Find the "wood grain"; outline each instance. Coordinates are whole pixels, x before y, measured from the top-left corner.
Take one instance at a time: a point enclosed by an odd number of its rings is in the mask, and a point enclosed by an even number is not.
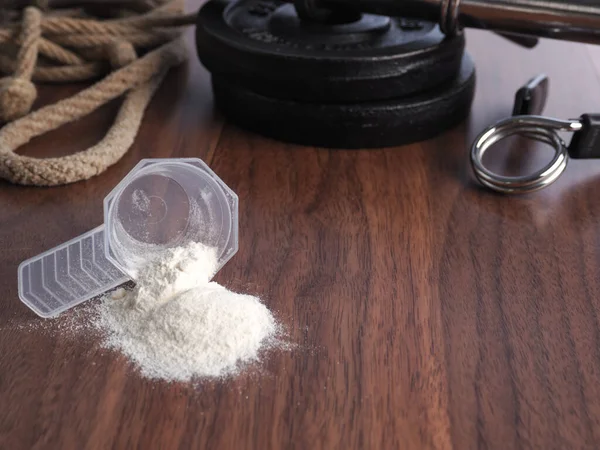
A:
[[[333,151],[287,145],[239,130],[213,117],[208,76],[195,60],[172,74],[151,105],[136,144],[124,159],[99,177],[67,187],[39,189],[0,184],[0,251],[0,449],[338,449],[592,449],[600,447],[600,234],[600,199],[596,194],[600,166],[592,161],[572,161],[565,175],[548,190],[522,197],[502,197],[481,189],[473,182],[466,146],[486,125],[509,114],[516,89],[539,71],[549,73],[552,83],[548,114],[564,118],[598,110],[600,88],[590,51],[583,45],[545,41],[534,51],[523,50],[494,35],[472,31],[467,38],[478,67],[478,91],[470,121],[436,139],[402,148],[370,151]],[[240,251],[218,275],[218,281],[234,289],[260,295],[283,323],[296,346],[291,351],[271,352],[239,378],[190,386],[143,380],[123,358],[99,348],[96,336],[83,339],[36,318],[17,298],[16,271],[19,262],[98,225],[102,218],[101,199],[143,157],[202,156],[240,197]],[[71,152],[96,141],[109,125],[116,103],[79,122],[33,142],[24,153],[41,155]],[[492,164],[534,166],[546,155],[541,149],[529,155],[501,153]],[[67,93],[68,88],[57,94],[46,92],[42,102]]]

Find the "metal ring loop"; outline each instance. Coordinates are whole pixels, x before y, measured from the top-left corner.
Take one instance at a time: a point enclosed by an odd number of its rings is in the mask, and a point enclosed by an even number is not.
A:
[[[457,34],[459,28],[458,21],[458,11],[460,3],[460,0],[441,0],[441,10],[440,19],[439,23],[440,29],[445,35],[450,36]]]
[[[458,16],[459,12],[460,0],[451,0],[449,7],[449,12],[447,20],[447,26],[448,32],[452,35],[456,35],[459,31],[459,23]]]
[[[568,163],[568,150],[564,142],[557,133],[557,131],[566,131],[575,132],[581,130],[582,124],[578,121],[565,121],[537,116],[516,116],[504,120],[488,128],[477,137],[471,149],[471,162],[477,179],[485,186],[498,192],[511,194],[531,192],[541,189],[553,183],[564,171]],[[521,135],[547,144],[553,147],[555,151],[554,157],[547,166],[530,175],[510,177],[497,174],[486,168],[482,161],[485,152],[492,146],[500,141],[514,135]]]
[[[448,35],[447,24],[447,19],[450,6],[450,0],[441,0],[441,6],[440,17],[439,26],[441,31],[446,35]]]

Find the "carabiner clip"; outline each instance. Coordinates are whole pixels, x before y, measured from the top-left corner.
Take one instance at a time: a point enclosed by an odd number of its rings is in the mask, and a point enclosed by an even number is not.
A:
[[[600,115],[583,115],[580,119],[562,120],[540,116],[545,105],[548,88],[548,78],[542,75],[533,79],[517,93],[513,112],[514,116],[503,120],[487,128],[476,139],[471,148],[471,163],[476,177],[481,184],[495,191],[507,194],[515,194],[532,192],[545,188],[557,180],[567,167],[569,159],[600,158]],[[523,176],[504,176],[494,173],[483,165],[483,156],[490,147],[502,140],[514,135],[518,135],[550,145],[556,151],[553,159],[542,169],[532,174]],[[571,132],[576,133],[568,147],[560,136],[558,132]]]

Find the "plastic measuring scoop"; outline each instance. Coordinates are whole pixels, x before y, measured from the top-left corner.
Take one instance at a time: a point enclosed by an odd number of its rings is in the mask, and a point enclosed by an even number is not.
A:
[[[85,301],[101,294],[129,280],[135,281],[138,270],[147,262],[160,256],[167,249],[197,242],[217,249],[219,271],[238,251],[238,197],[202,160],[194,158],[174,159],[144,159],[104,199],[104,224],[76,238],[21,263],[18,270],[19,299],[40,316],[46,318],[53,317]]]

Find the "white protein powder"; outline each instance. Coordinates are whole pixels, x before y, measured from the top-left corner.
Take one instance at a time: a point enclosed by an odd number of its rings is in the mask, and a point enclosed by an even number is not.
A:
[[[244,364],[257,360],[261,348],[274,344],[279,328],[271,313],[256,297],[232,292],[220,285],[210,281],[217,268],[216,250],[195,243],[188,246],[171,249],[158,259],[147,264],[139,273],[136,286],[131,292],[119,290],[103,300],[99,307],[96,325],[106,333],[106,346],[120,351],[136,364],[144,376],[172,381],[187,381],[203,377],[221,377],[236,374]]]

